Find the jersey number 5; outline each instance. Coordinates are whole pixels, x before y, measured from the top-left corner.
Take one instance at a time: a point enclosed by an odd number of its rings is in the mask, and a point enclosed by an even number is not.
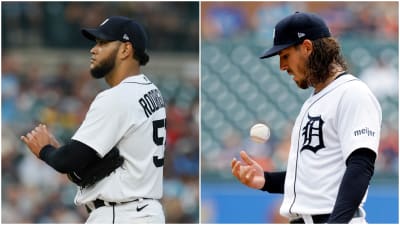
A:
[[[166,119],[160,119],[162,120],[157,120],[153,121],[153,139],[154,143],[158,146],[165,145],[165,138],[167,137],[160,137],[159,134],[159,129],[164,129],[164,131],[166,130]],[[158,156],[153,156],[153,162],[156,167],[162,167],[164,164],[164,158],[158,158]],[[164,147],[165,149],[165,146]]]

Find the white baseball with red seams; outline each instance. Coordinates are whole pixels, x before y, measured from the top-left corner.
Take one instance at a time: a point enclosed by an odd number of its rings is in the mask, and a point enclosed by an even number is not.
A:
[[[264,143],[269,140],[270,134],[270,130],[268,126],[264,124],[260,123],[253,125],[250,130],[250,134],[251,140],[252,140],[257,143]]]

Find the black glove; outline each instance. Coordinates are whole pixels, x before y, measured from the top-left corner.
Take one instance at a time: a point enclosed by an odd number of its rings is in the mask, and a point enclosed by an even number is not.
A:
[[[79,186],[83,188],[89,187],[108,176],[119,167],[124,163],[124,159],[119,153],[119,149],[115,147],[109,151],[103,158],[97,160],[93,163],[89,165],[85,168],[79,171],[74,171],[67,174],[68,178],[73,182]]]

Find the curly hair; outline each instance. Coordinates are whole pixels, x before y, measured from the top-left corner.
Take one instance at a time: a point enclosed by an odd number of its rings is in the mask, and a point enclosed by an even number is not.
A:
[[[307,71],[307,76],[309,84],[313,86],[319,83],[325,82],[328,78],[334,75],[337,71],[338,67],[343,71],[347,70],[347,64],[342,54],[341,53],[341,49],[339,43],[336,39],[331,37],[327,37],[311,41],[313,45],[313,50],[308,59],[306,63]]]

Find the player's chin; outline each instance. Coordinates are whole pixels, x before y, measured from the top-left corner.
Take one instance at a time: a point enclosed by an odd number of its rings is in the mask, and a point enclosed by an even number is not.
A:
[[[96,79],[100,79],[104,77],[107,73],[105,70],[104,72],[104,68],[96,67],[94,67],[90,69],[90,73],[92,77]]]
[[[297,86],[301,89],[308,89],[309,87],[308,81],[307,83],[305,80],[297,81],[299,80],[294,80]]]

